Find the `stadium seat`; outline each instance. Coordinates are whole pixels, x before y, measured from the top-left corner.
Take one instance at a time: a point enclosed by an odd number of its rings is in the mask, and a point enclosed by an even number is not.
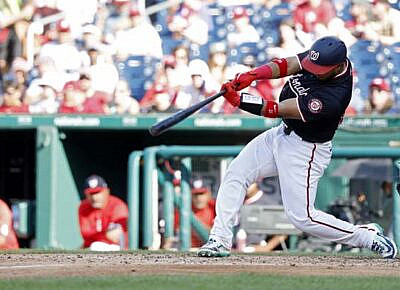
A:
[[[128,81],[131,92],[131,94],[135,99],[139,100],[143,97],[146,90],[150,87],[156,73],[157,65],[161,61],[155,58],[144,56],[130,56],[123,62],[118,64],[118,68],[120,73],[120,77]]]
[[[160,35],[161,38],[166,37],[171,37],[172,33],[171,32],[168,28],[167,19],[167,10],[163,10],[157,13],[157,20],[154,26]]]
[[[257,58],[259,52],[258,43],[252,42],[245,42],[247,43],[242,43],[242,44],[235,48],[230,49],[228,53],[228,63],[231,64],[237,63],[235,64],[241,63],[243,58],[249,55],[251,55]]]
[[[337,9],[337,13],[336,13],[338,17],[342,19],[344,22],[348,21],[352,19],[351,10],[351,4],[349,1],[345,6],[340,9]]]
[[[207,62],[208,61],[209,51],[209,43],[208,43],[204,45],[200,45],[193,43],[189,45],[189,58],[190,60],[199,58],[200,59]]]
[[[178,39],[174,39],[170,37],[163,37],[162,40],[162,49],[164,54],[169,55],[167,54],[172,54],[173,49],[179,45],[184,44],[185,42],[184,40]]]
[[[400,64],[400,42],[398,42],[388,47],[388,56],[391,61],[397,63],[395,64]]]

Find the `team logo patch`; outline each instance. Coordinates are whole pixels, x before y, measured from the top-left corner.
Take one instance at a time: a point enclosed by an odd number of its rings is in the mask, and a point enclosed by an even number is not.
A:
[[[319,57],[319,52],[317,52],[313,50],[311,50],[310,53],[310,59],[314,61],[316,61]]]
[[[308,107],[311,112],[313,113],[317,113],[321,112],[323,105],[322,107],[322,102],[320,100],[316,99],[311,99],[308,103]]]
[[[94,188],[98,186],[98,180],[96,179],[91,179],[88,181],[89,185],[90,188]]]

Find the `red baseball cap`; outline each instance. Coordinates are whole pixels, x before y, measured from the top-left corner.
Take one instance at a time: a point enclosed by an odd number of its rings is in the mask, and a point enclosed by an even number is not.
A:
[[[137,9],[138,8],[132,7],[129,12],[129,16],[132,17],[140,16],[141,14],[139,10]]]
[[[56,25],[58,33],[59,32],[70,32],[70,27],[69,23],[65,20],[61,20],[59,21],[58,21]]]
[[[130,1],[128,0],[112,0],[112,5],[116,6],[120,6],[125,5],[130,3]]]
[[[379,88],[380,90],[387,91],[391,91],[390,85],[389,82],[382,78],[374,78],[369,85],[370,89],[376,87],[374,88]]]
[[[240,6],[239,7],[235,7],[233,11],[233,18],[236,19],[244,17],[248,17],[248,14],[245,8]]]

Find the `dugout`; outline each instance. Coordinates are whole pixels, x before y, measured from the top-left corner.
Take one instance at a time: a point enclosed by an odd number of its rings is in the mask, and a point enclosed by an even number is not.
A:
[[[0,195],[13,209],[14,214],[18,220],[15,224],[21,247],[58,248],[72,249],[80,247],[82,241],[80,236],[77,215],[78,205],[83,196],[81,188],[86,177],[92,174],[98,174],[106,179],[113,193],[123,199],[127,200],[127,164],[129,154],[134,150],[142,150],[149,146],[164,144],[171,145],[212,145],[237,143],[244,144],[262,130],[248,129],[233,132],[225,130],[194,130],[191,124],[182,130],[169,132],[157,138],[150,137],[147,128],[157,121],[158,117],[141,118],[92,116],[58,116],[4,115],[0,117],[0,163],[1,167],[0,184]]]
[[[6,202],[12,209],[15,221],[14,226],[19,237],[19,242],[22,247],[29,247],[32,238],[34,234],[34,230],[33,225],[35,201],[36,197],[35,184],[35,170],[36,158],[35,153],[36,131],[33,129],[9,130],[0,130],[0,198]]]
[[[279,120],[272,120],[248,116],[213,116],[198,114],[177,125],[174,129],[155,138],[148,135],[148,128],[160,119],[160,115],[133,116],[96,116],[6,115],[0,116],[0,154],[1,169],[0,184],[1,196],[10,204],[15,201],[20,211],[21,222],[26,235],[23,246],[70,249],[79,248],[81,244],[77,216],[77,210],[81,197],[81,187],[85,178],[94,173],[101,175],[106,179],[115,195],[127,201],[127,166],[129,154],[133,151],[159,145],[242,145],[267,128],[278,124]],[[390,147],[400,140],[400,121],[395,118],[357,118],[346,119],[335,138],[335,145],[344,146],[375,146]],[[345,184],[341,179],[333,180],[321,180],[320,186],[325,194],[316,201],[320,208],[324,208],[333,199],[346,193]]]

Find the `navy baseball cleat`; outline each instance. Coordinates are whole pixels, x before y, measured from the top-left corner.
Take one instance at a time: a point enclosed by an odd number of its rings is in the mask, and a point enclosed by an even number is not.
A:
[[[197,253],[199,257],[226,257],[230,255],[230,250],[225,247],[222,243],[218,241],[214,238],[209,238],[209,239],[206,244],[201,247]]]
[[[371,250],[379,254],[384,258],[391,259],[395,258],[397,254],[397,247],[394,241],[393,241],[387,237],[380,233],[377,233],[372,243]]]

